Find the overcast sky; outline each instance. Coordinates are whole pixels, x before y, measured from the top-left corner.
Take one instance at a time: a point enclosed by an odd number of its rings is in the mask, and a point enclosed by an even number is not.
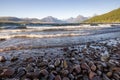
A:
[[[75,17],[79,15],[82,15],[87,17],[88,16],[93,16],[95,14],[102,14],[110,11],[114,9],[116,9],[120,7],[120,0],[0,0],[0,16],[13,16],[23,18],[23,17],[27,18],[25,17],[34,18],[42,18],[47,16],[51,16],[56,17],[61,19],[65,19],[71,17]]]

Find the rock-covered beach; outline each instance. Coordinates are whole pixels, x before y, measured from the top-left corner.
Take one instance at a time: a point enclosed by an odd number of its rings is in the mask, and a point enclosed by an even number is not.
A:
[[[71,36],[67,35],[63,37],[58,36],[53,38],[38,38],[38,36],[34,38],[28,37],[19,36],[10,38],[5,38],[5,36],[17,35],[22,33],[23,34],[29,34],[31,33],[29,32],[24,32],[24,31],[20,33],[19,31],[11,33],[7,33],[3,30],[4,31],[1,31],[0,35],[4,35],[0,40],[0,79],[3,80],[119,80],[120,78],[120,41],[119,28],[114,29],[112,28],[105,29],[97,28],[99,29],[94,28],[82,32],[81,33],[82,29],[78,30],[71,31],[71,33],[77,34],[76,31],[80,33],[79,33],[80,35],[73,35]],[[43,33],[38,33],[40,34],[33,32],[31,34],[43,35]],[[59,33],[61,34],[71,34],[69,33],[64,33],[64,31]],[[88,32],[90,33],[82,35],[80,34]],[[57,34],[56,32],[54,35]],[[49,33],[45,34],[46,35]]]

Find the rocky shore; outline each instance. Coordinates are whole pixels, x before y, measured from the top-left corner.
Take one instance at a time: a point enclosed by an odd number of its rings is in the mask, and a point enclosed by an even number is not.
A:
[[[58,54],[54,54],[57,53],[53,51],[52,53],[44,53],[44,55],[39,55],[39,53],[36,57],[35,54],[36,53],[30,54],[35,56],[33,56],[23,58],[19,56],[21,55],[11,55],[9,58],[4,55],[0,55],[0,80],[120,80],[120,39],[118,38],[114,39],[112,39],[103,41],[95,42],[88,42],[84,44],[68,47],[59,48],[59,50],[63,53]],[[1,54],[3,53],[2,51]]]

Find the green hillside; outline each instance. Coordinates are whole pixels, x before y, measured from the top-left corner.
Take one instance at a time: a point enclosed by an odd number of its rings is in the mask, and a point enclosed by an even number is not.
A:
[[[112,11],[105,14],[93,17],[85,21],[85,22],[92,23],[120,23],[120,8],[116,9]]]

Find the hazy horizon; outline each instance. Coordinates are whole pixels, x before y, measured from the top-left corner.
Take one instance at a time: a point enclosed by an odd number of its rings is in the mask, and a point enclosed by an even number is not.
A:
[[[112,10],[116,9],[120,7],[120,1],[118,0],[104,0],[106,1],[102,0],[98,1],[99,0],[91,0],[93,1],[87,0],[1,0],[0,3],[0,17],[3,16],[9,16],[23,18],[36,18],[40,19],[48,16],[52,16],[57,18],[60,19],[66,19],[72,17],[78,17],[76,16],[80,15],[87,17],[90,17],[96,14],[98,15],[106,13]]]

